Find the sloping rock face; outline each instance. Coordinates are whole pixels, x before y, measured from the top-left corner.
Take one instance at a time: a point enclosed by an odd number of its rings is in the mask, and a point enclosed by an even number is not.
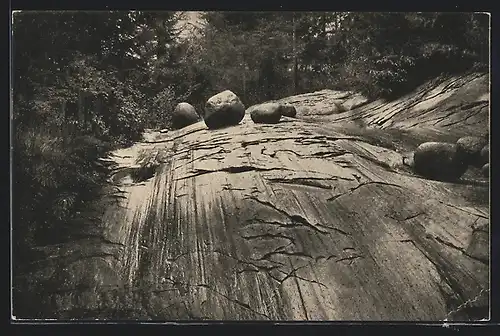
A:
[[[279,103],[288,103],[296,106],[298,117],[313,120],[329,121],[336,124],[353,123],[359,126],[372,126],[382,129],[396,129],[411,132],[416,136],[422,136],[428,139],[439,137],[447,139],[451,142],[456,142],[461,136],[481,136],[488,132],[489,126],[489,75],[484,73],[468,73],[458,77],[440,78],[421,86],[414,92],[393,101],[378,100],[370,102],[360,94],[355,93],[326,90],[286,98],[275,101]],[[339,112],[338,104],[348,109],[344,112]]]
[[[352,135],[341,131],[343,125],[286,119],[275,125],[254,124],[247,113],[240,125],[210,131],[202,121],[168,134],[156,133],[146,141],[116,152],[114,157],[124,170],[144,164],[158,165],[154,177],[136,184],[124,174],[116,180],[123,194],[118,204],[110,205],[102,220],[106,233],[101,242],[79,243],[43,249],[39,262],[45,263],[42,270],[28,278],[38,283],[37,299],[52,310],[43,317],[61,318],[80,317],[161,319],[262,320],[416,320],[424,321],[488,319],[489,303],[489,182],[478,175],[452,184],[420,178],[403,165],[403,155],[398,146],[383,146],[391,132]],[[400,137],[401,146],[411,147],[404,138]]]

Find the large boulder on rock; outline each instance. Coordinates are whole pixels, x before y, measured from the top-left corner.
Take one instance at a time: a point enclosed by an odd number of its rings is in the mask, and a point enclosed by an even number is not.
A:
[[[425,177],[436,180],[447,181],[454,181],[459,179],[464,174],[468,167],[467,162],[458,150],[456,144],[437,142],[426,142],[418,146],[414,153],[413,160],[413,168],[415,172]]]
[[[295,118],[297,113],[296,109],[293,105],[285,104],[280,106],[281,112],[282,115],[287,117],[294,118]]]
[[[208,128],[215,129],[239,124],[244,117],[245,113],[245,107],[237,95],[228,89],[209,98],[205,106],[204,121]]]
[[[469,164],[477,167],[481,167],[485,162],[481,162],[481,151],[488,142],[482,137],[468,136],[460,138],[457,142],[457,149],[467,162]]]
[[[185,102],[180,102],[175,108],[172,115],[172,125],[174,129],[180,129],[190,125],[200,120],[199,116],[197,113],[195,108],[190,104]]]
[[[265,103],[257,106],[251,110],[250,115],[252,120],[256,123],[274,124],[279,122],[281,118],[282,114],[282,105],[275,103]]]

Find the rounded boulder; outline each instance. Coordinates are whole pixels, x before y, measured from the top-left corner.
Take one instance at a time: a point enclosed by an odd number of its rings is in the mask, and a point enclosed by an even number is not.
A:
[[[281,118],[282,114],[282,105],[275,103],[265,103],[260,105],[259,105],[252,109],[250,113],[251,119],[256,123],[271,124],[275,124],[279,122]]]
[[[245,107],[237,95],[228,89],[213,96],[207,100],[205,107],[204,121],[209,129],[216,129],[235,125],[239,124],[244,117],[245,113]]]
[[[284,104],[286,105],[281,105],[281,114],[284,116],[292,118],[295,118],[297,113],[296,108],[292,105]]]
[[[481,151],[488,142],[482,137],[469,136],[460,138],[457,142],[457,149],[460,155],[466,160],[468,164],[473,166],[480,167],[485,163],[481,161]]]
[[[415,172],[427,178],[444,181],[457,181],[466,172],[468,165],[457,149],[459,147],[455,144],[436,142],[426,142],[418,146],[413,155],[413,168]]]
[[[192,105],[188,103],[183,102],[176,105],[172,115],[172,125],[174,129],[180,129],[195,123],[200,120],[199,116],[196,111],[196,110]]]

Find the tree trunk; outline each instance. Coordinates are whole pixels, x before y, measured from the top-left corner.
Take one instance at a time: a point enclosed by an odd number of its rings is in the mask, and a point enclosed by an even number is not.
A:
[[[326,38],[327,33],[326,30],[326,20],[327,22],[326,14],[322,14],[321,18],[322,22],[321,21],[322,32],[322,36],[325,40]]]
[[[243,69],[243,98],[246,102],[246,69]]]
[[[83,95],[81,90],[79,90],[78,95],[78,103],[77,107],[78,113],[78,122],[80,125],[80,127],[83,127],[84,122],[83,107]]]
[[[293,35],[292,40],[293,50],[293,94],[296,94],[298,91],[298,68],[297,53],[296,48],[297,50],[296,43],[296,25],[295,14],[292,15]]]
[[[60,118],[61,122],[60,127],[60,134],[64,134],[64,131],[66,127],[66,122],[67,118],[66,111],[66,100],[64,100],[61,102],[60,109],[61,109],[60,114]]]

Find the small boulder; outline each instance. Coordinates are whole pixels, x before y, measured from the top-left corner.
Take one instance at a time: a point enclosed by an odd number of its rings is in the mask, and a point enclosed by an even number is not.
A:
[[[343,101],[334,101],[333,103],[335,107],[334,113],[342,113],[347,111],[347,110],[344,106],[342,102]]]
[[[281,112],[282,115],[287,117],[294,118],[295,118],[297,113],[296,108],[292,105],[285,104],[280,106]]]
[[[180,129],[195,123],[200,120],[199,116],[196,111],[196,110],[192,105],[188,103],[183,102],[176,105],[172,115],[172,125],[174,129]]]
[[[483,175],[483,176],[488,177],[489,177],[489,173],[490,167],[489,163],[486,163],[481,169],[481,171]]]
[[[255,123],[274,124],[279,122],[281,118],[282,114],[282,105],[275,103],[265,103],[257,106],[251,110],[250,114],[251,118]]]
[[[245,107],[237,95],[228,89],[213,96],[206,101],[204,119],[205,123],[209,129],[215,129],[239,124],[244,117],[245,113]]]
[[[454,181],[459,179],[464,174],[468,167],[467,163],[457,150],[458,145],[454,144],[437,142],[426,142],[418,146],[413,157],[413,168],[415,172],[427,178],[444,181]]]
[[[477,167],[481,167],[484,163],[481,162],[481,151],[487,143],[483,137],[468,136],[460,138],[457,142],[457,149],[460,154],[466,160],[468,164]]]
[[[483,147],[480,153],[480,155],[481,159],[480,159],[483,164],[485,164],[489,162],[489,144],[487,144],[487,145]]]

